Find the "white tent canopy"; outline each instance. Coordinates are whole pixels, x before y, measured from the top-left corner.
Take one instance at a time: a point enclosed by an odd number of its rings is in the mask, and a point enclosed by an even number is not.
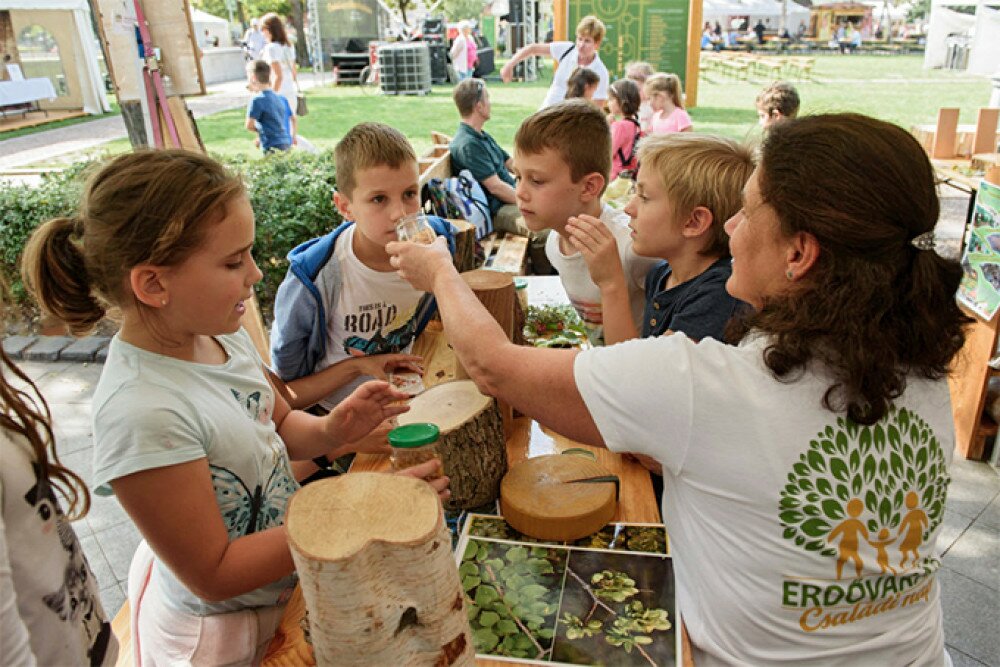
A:
[[[98,66],[100,53],[91,22],[89,3],[85,0],[0,0],[0,9],[13,11],[22,10],[36,11],[71,12],[72,20],[78,39],[74,40],[72,53],[61,53],[64,68],[75,68],[81,87],[83,112],[91,114],[99,114],[110,110],[104,91],[103,79]]]
[[[704,0],[704,20],[710,22],[717,21],[728,28],[728,18],[733,17],[749,17],[751,26],[758,20],[764,20],[773,30],[778,28],[782,14],[782,0]],[[808,20],[810,10],[795,2],[788,0],[787,5],[787,25],[793,26],[800,20]]]
[[[218,38],[220,46],[231,46],[231,41],[230,28],[227,20],[213,15],[190,6],[190,12],[194,31],[198,43],[204,46],[204,39],[206,32],[213,38]]]
[[[971,0],[933,0],[929,20],[924,62],[924,68],[944,67],[947,54],[949,36],[964,36],[969,38],[969,62],[968,71],[981,74],[992,74],[1000,70],[1000,14],[995,8],[1000,7],[1000,0],[982,0],[977,4],[975,16],[948,9],[952,6],[968,6]]]

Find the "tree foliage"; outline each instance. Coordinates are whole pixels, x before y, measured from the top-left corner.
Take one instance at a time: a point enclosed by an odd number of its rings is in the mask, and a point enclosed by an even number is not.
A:
[[[453,22],[465,19],[479,19],[482,15],[485,4],[482,0],[442,0],[440,8],[444,13],[448,21]]]

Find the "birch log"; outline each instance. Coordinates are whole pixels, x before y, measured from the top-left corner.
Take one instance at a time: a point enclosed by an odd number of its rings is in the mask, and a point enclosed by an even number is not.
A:
[[[410,410],[397,418],[399,425],[424,422],[436,424],[441,429],[437,447],[446,474],[450,479],[451,497],[445,504],[448,509],[470,509],[495,500],[499,497],[501,481],[507,470],[506,444],[501,417],[495,400],[480,393],[473,382],[467,379],[438,384],[410,400]]]
[[[436,492],[425,482],[408,477],[378,473],[353,473],[307,485],[292,496],[286,522],[289,543],[305,600],[316,663],[321,666],[415,665],[440,667],[474,665],[474,651],[462,591],[448,533]]]

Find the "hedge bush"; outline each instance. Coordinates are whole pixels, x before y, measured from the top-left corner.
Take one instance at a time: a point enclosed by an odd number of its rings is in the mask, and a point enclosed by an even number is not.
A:
[[[244,178],[255,214],[257,228],[254,255],[265,277],[255,288],[266,323],[270,321],[275,293],[287,269],[287,253],[297,244],[328,231],[343,221],[332,202],[336,174],[330,152],[314,155],[296,152],[272,155],[262,159],[228,158],[221,161]],[[100,160],[77,164],[63,172],[46,175],[38,187],[0,183],[0,270],[9,287],[16,306],[30,308],[29,298],[25,292],[19,276],[20,258],[26,241],[36,227],[50,218],[70,215],[76,210],[86,177],[99,165]]]

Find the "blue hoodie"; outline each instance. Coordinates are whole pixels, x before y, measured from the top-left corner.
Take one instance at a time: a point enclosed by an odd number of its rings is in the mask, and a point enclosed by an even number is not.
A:
[[[331,300],[324,304],[315,281],[321,270],[330,262],[339,262],[334,254],[335,243],[340,234],[353,225],[353,221],[346,221],[330,233],[310,240],[294,248],[288,255],[290,265],[286,276],[279,287],[274,301],[274,321],[271,334],[271,355],[272,369],[283,381],[291,381],[315,373],[326,354],[327,330],[327,310],[335,306],[337,293],[340,288],[340,270],[331,271],[334,281],[330,288]],[[423,296],[417,308],[417,336],[421,332],[436,310],[436,303],[431,293]],[[455,242],[451,224],[437,216],[427,216],[429,222],[437,234],[446,238],[451,252],[455,253]]]

